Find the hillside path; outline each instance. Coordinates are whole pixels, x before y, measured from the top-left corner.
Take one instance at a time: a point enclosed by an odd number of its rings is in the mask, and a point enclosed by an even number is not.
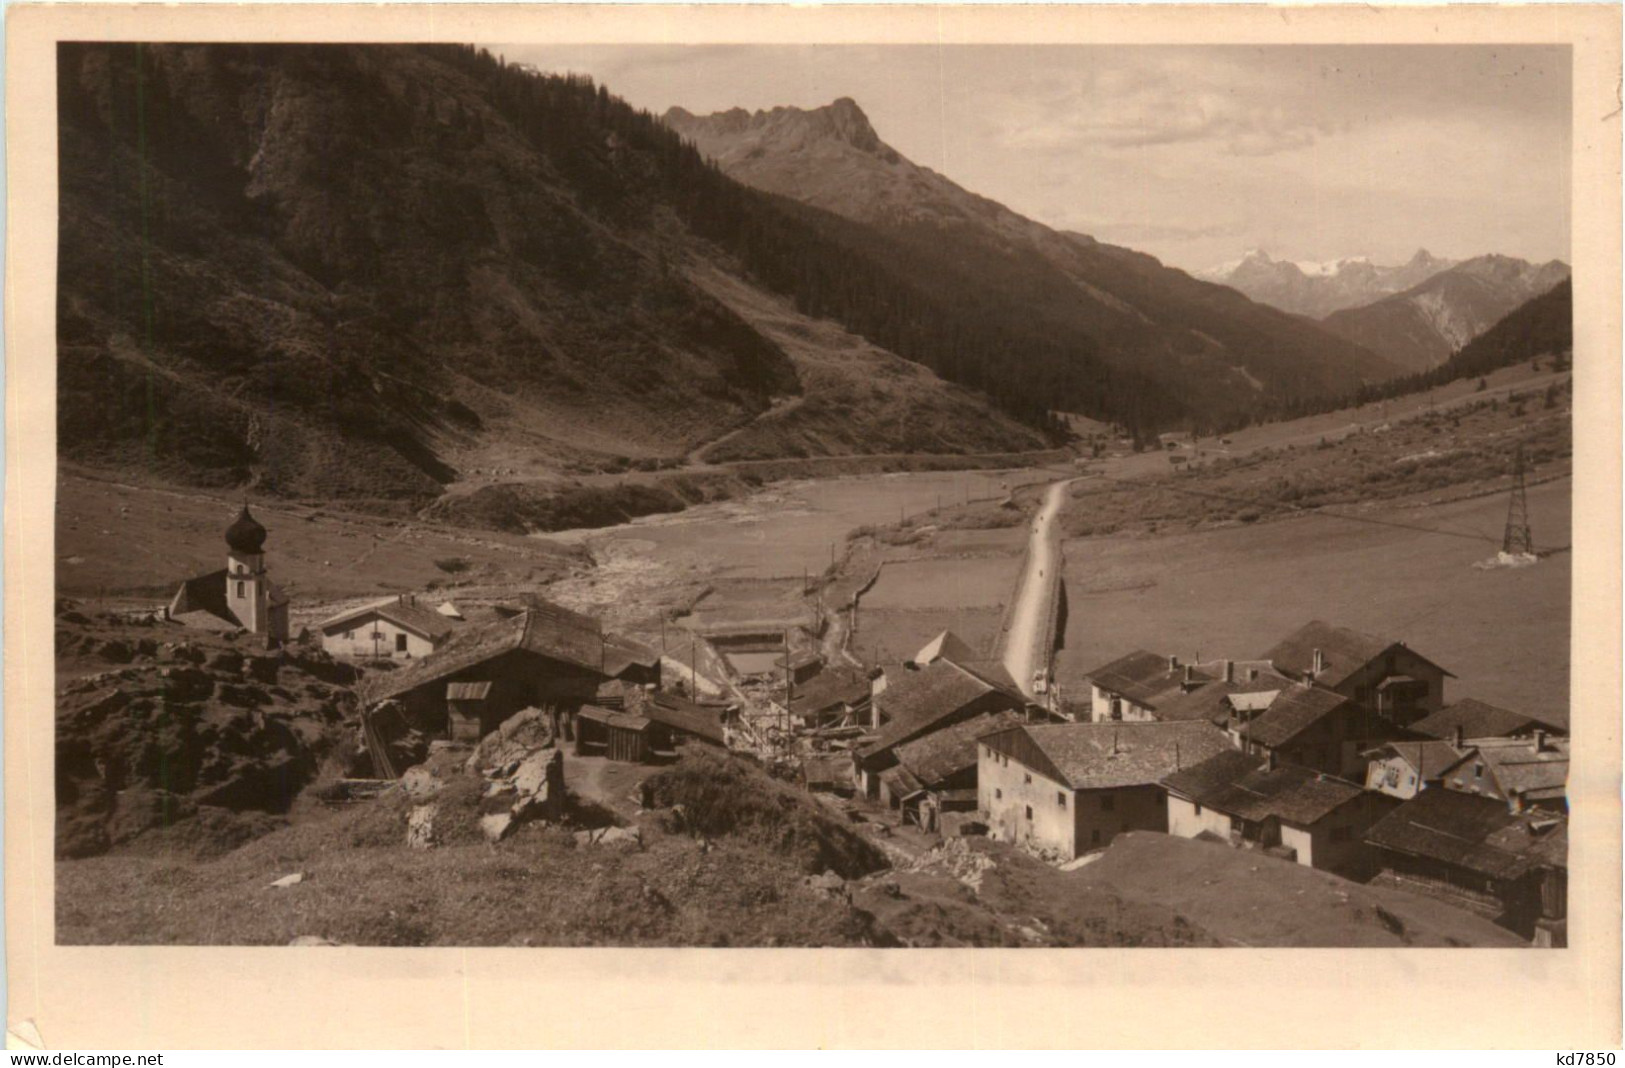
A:
[[[1043,504],[1032,524],[1029,550],[1002,652],[1004,664],[1026,696],[1037,698],[1032,689],[1034,673],[1050,666],[1050,650],[1041,648],[1049,636],[1047,619],[1059,587],[1060,541],[1055,521],[1065,503],[1067,490],[1075,479],[1067,479],[1050,484]]]

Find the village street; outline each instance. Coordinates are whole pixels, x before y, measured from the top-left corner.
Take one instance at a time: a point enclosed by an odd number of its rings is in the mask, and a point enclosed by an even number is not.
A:
[[[1059,537],[1053,523],[1063,507],[1068,490],[1074,478],[1054,482],[1047,490],[1044,504],[1033,520],[1029,549],[1016,600],[1004,638],[1002,653],[1004,664],[1025,694],[1034,698],[1034,673],[1050,667],[1050,650],[1042,647],[1052,639],[1050,623],[1060,571]]]

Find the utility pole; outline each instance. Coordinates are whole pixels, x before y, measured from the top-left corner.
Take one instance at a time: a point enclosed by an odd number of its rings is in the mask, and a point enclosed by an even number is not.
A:
[[[1502,553],[1534,555],[1531,529],[1529,523],[1525,481],[1525,471],[1523,446],[1520,442],[1515,452],[1512,490],[1504,535]]]

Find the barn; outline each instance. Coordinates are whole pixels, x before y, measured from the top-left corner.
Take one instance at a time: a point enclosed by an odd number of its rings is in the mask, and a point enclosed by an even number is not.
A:
[[[602,683],[612,679],[639,686],[659,685],[659,654],[639,643],[603,632],[595,619],[554,606],[538,604],[510,618],[461,629],[443,647],[394,671],[368,673],[359,688],[364,708],[375,711],[388,702],[409,726],[441,735],[471,734],[476,727],[482,736],[514,713],[531,706],[568,714],[593,703]]]

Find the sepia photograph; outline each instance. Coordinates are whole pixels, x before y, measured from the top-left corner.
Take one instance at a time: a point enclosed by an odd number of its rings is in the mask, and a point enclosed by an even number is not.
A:
[[[1618,597],[1617,526],[1583,528],[1583,457],[1619,428],[1578,423],[1587,390],[1618,392],[1617,233],[1601,255],[1578,250],[1577,143],[1595,121],[1567,40],[1294,38],[1130,40],[634,40],[467,19],[423,38],[127,32],[48,41],[54,81],[31,89],[53,120],[47,338],[55,374],[38,471],[50,554],[27,564],[50,608],[50,674],[37,691],[50,751],[35,930],[56,947],[277,947],[309,967],[365,949],[575,949],[865,949],[912,971],[920,950],[1170,950],[1462,950],[1430,971],[1570,957],[1570,819],[1618,818],[1619,691],[1584,705],[1576,686],[1579,553],[1609,554],[1595,597]],[[1587,346],[1574,295],[1612,291],[1613,335]],[[1614,772],[1603,792],[1577,790],[1570,745]]]
[[[57,934],[72,943],[487,945],[1562,945],[1565,941],[1572,335],[1568,256],[1570,84],[1565,48],[891,49],[117,44],[59,46]],[[1441,191],[1438,175],[1467,166],[1471,186]]]

